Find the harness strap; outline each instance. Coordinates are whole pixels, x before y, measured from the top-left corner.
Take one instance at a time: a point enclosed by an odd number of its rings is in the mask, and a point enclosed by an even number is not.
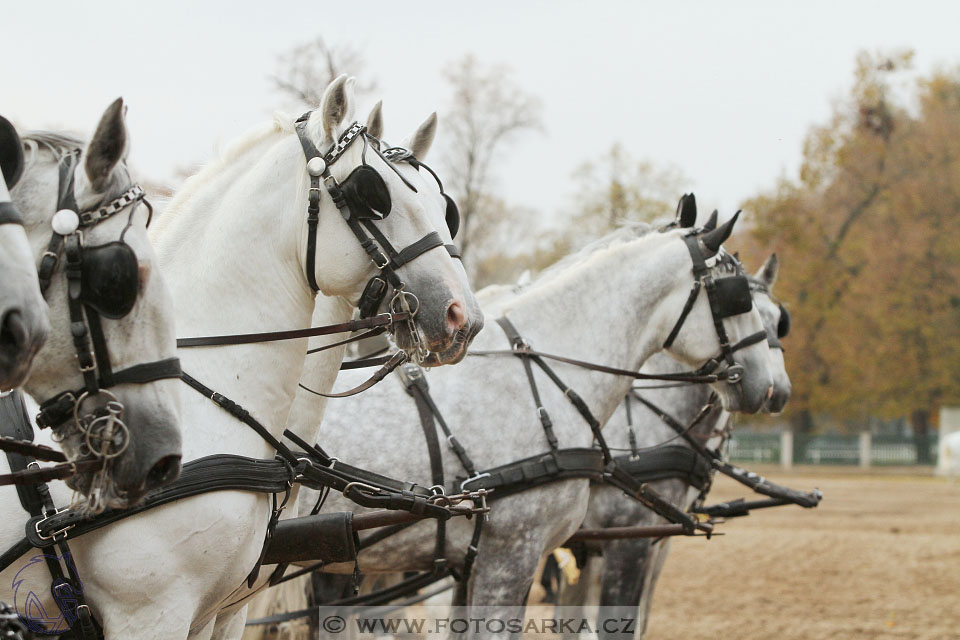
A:
[[[122,370],[113,374],[113,385],[107,385],[102,379],[99,383],[101,388],[127,383],[134,384],[142,384],[163,379],[181,378],[180,362],[178,358],[170,358],[165,360],[149,363],[138,364]],[[76,400],[84,393],[85,389],[64,391],[40,404],[40,410],[36,417],[36,424],[42,428],[57,427],[72,418]]]
[[[687,447],[678,445],[669,445],[637,455],[626,455],[615,458],[618,467],[640,482],[650,482],[673,478],[678,478],[699,489],[703,489],[710,484],[712,466],[694,451]]]
[[[9,201],[0,202],[0,225],[7,224],[15,224],[23,226],[24,222],[22,216],[19,211],[13,203]]]
[[[189,386],[237,419],[251,428],[269,444],[276,449],[277,453],[292,465],[296,465],[298,460],[291,450],[283,443],[272,435],[266,427],[241,406],[233,401],[203,384],[185,372],[179,377]]]
[[[530,362],[531,357],[527,353],[529,346],[506,316],[502,316],[496,320],[503,330],[511,344],[515,354],[522,362],[532,394],[537,414],[551,450],[558,450],[558,441],[554,431],[552,421],[541,400]]]
[[[48,538],[50,547],[55,544],[60,552],[60,556],[45,554],[44,559],[52,578],[51,594],[64,617],[80,640],[93,640],[96,636],[91,614],[83,596],[80,580],[70,558],[70,551],[65,538],[52,535]],[[0,427],[5,432],[20,439],[32,442],[33,436],[22,395],[15,392],[0,399],[0,410],[4,414]],[[50,517],[58,513],[46,484],[16,486],[22,507],[34,518]],[[0,572],[33,547],[28,541],[20,540],[0,556]],[[8,462],[14,475],[29,473],[24,470],[35,462],[31,457],[7,451]]]
[[[54,480],[64,480],[72,477],[81,472],[102,468],[104,462],[94,459],[88,459],[75,462],[68,462],[48,467],[42,467],[17,471],[8,474],[0,475],[0,486],[15,485],[20,486],[42,484]]]
[[[442,247],[446,246],[436,231],[432,231],[419,240],[401,250],[392,260],[391,265],[392,269],[397,269],[423,254],[437,247]]]
[[[410,320],[410,314],[405,311],[395,313],[384,313],[371,317],[349,321],[342,323],[293,330],[212,336],[184,338],[177,339],[177,348],[248,344],[296,339],[340,333],[344,333],[367,329],[392,326],[394,322]]]
[[[522,353],[537,356],[541,358],[557,361],[587,369],[620,376],[643,380],[662,380],[674,382],[701,383],[711,383],[727,379],[726,372],[722,371],[715,374],[696,371],[683,373],[647,374],[625,369],[607,366],[527,348],[522,350]],[[467,352],[469,356],[517,355],[517,350],[479,350]]]
[[[363,392],[377,384],[393,371],[407,360],[407,354],[403,351],[397,351],[382,365],[380,369],[364,382],[357,386],[349,390],[336,393],[323,393],[309,388],[300,383],[298,386],[308,392],[315,395],[327,398],[344,398],[356,395]]]
[[[719,453],[706,448],[702,443],[691,437],[677,421],[648,401],[637,395],[638,399],[653,410],[668,426],[682,434],[690,447],[711,464],[714,469],[756,492],[777,499],[782,499],[806,508],[816,507],[822,498],[822,494],[818,489],[811,492],[802,492],[771,482],[759,475],[724,461]]]
[[[671,347],[675,340],[686,319],[693,307],[699,294],[702,285],[700,280],[695,280],[691,291],[678,319],[664,343],[662,348],[667,349]]]
[[[426,391],[427,383],[417,365],[407,365],[401,369],[401,374],[404,378],[406,390],[415,400],[427,447],[431,470],[431,481],[434,489],[439,489],[442,493],[444,486],[443,462],[440,449],[440,445],[433,416],[429,406],[423,401],[423,396]],[[446,521],[438,520],[436,524],[436,537],[434,553],[434,570],[440,570],[446,566],[445,548],[446,544]]]
[[[44,445],[34,444],[32,441],[32,429],[28,436],[30,439],[19,439],[4,435],[0,435],[0,450],[7,452],[28,456],[38,460],[54,462],[67,462],[66,456],[61,452]]]
[[[450,429],[431,396],[428,384],[422,370],[416,364],[405,364],[399,371],[408,391],[416,402],[422,425],[424,429],[435,429],[434,419],[443,432],[449,446],[453,451],[469,476],[476,476],[476,468],[465,449]]]
[[[316,280],[315,269],[316,239],[319,220],[320,176],[308,172],[310,179],[310,186],[308,194],[308,210],[307,223],[308,227],[305,270],[309,286],[316,294],[320,289]],[[318,158],[322,155],[304,131],[309,117],[301,117],[295,125],[299,140],[303,149],[307,162],[314,158]]]

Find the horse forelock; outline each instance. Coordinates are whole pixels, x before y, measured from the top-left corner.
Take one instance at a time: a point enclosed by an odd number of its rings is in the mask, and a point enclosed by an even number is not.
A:
[[[26,132],[21,138],[26,153],[25,164],[25,169],[29,169],[37,160],[41,149],[49,152],[58,163],[62,158],[76,151],[85,147],[86,143],[82,138],[66,133],[42,130]]]

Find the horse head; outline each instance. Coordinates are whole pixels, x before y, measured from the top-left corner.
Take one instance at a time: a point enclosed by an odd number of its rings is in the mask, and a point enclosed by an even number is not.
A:
[[[146,232],[151,214],[140,187],[134,183],[126,163],[128,137],[123,100],[118,99],[107,108],[88,144],[64,134],[35,132],[22,137],[29,154],[26,170],[12,195],[22,212],[50,313],[51,335],[40,353],[25,390],[41,402],[38,425],[51,428],[70,459],[103,459],[104,465],[94,472],[80,472],[67,483],[88,496],[88,508],[126,507],[136,503],[145,492],[177,477],[181,458],[179,364],[176,358],[172,303]]]

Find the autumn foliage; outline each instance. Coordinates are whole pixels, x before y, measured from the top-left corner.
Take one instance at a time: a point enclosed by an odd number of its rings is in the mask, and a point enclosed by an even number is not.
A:
[[[851,96],[837,108],[831,121],[810,131],[798,180],[782,180],[774,189],[743,204],[754,224],[748,242],[749,262],[758,264],[771,251],[778,252],[782,266],[776,290],[793,315],[793,333],[786,343],[793,390],[789,411],[809,424],[811,414],[828,413],[839,418],[911,416],[918,431],[941,404],[960,403],[960,113],[960,69],[943,70],[903,86],[901,78],[910,65],[910,53],[884,57],[861,54]]]

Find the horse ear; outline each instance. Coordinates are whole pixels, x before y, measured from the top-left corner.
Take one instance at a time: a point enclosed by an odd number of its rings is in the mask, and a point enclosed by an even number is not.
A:
[[[773,253],[768,258],[755,275],[755,277],[766,285],[768,289],[772,289],[776,281],[779,269],[779,262],[777,254]]]
[[[694,226],[697,215],[696,203],[694,193],[684,194],[680,199],[677,208],[676,220],[679,227],[684,228],[689,228]]]
[[[126,110],[122,98],[117,98],[104,112],[94,134],[83,155],[85,159],[84,165],[86,174],[91,186],[95,192],[102,192],[106,190],[110,176],[118,162],[124,157],[128,139],[125,121]]]
[[[404,140],[401,146],[411,151],[418,160],[424,160],[426,155],[431,147],[434,140],[437,128],[437,116],[435,111],[429,115],[413,134]]]
[[[367,133],[375,138],[382,138],[383,129],[382,108],[382,101],[378,101],[371,110],[366,122]]]
[[[739,209],[734,216],[724,224],[713,230],[705,233],[701,235],[701,240],[705,248],[714,255],[718,252],[723,242],[731,235],[733,228],[737,221],[741,212]]]
[[[321,100],[320,111],[321,111],[323,132],[326,140],[336,141],[344,129],[343,125],[351,120],[354,109],[354,79],[344,74],[337,78],[327,87]]]
[[[12,188],[21,176],[24,165],[24,156],[22,143],[16,130],[6,118],[0,116],[0,170],[7,187]]]
[[[712,230],[716,228],[718,221],[718,211],[715,209],[711,214],[709,218],[705,224],[703,228],[704,232]]]

